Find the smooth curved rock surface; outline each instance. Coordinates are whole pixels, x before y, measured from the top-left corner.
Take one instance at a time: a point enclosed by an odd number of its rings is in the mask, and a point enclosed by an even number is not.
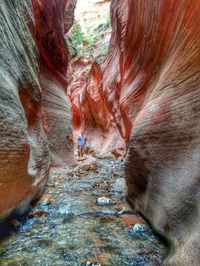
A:
[[[72,58],[68,73],[68,84],[69,82],[68,92],[72,105],[73,129],[74,141],[76,142],[77,136],[82,129],[88,138],[86,151],[89,151],[98,156],[109,156],[119,154],[115,151],[113,155],[113,149],[120,149],[120,157],[124,152],[125,143],[123,139],[120,135],[117,128],[112,115],[109,110],[106,99],[103,92],[103,86],[102,63],[104,62],[108,49],[111,32],[109,10],[110,12],[110,0],[102,1],[94,1],[87,0],[83,1],[78,1],[75,13],[75,19],[76,23],[69,35],[69,39],[71,42],[70,49],[72,46]],[[77,40],[77,30],[81,37],[80,43]],[[77,48],[77,52],[73,51]]]
[[[115,148],[124,148],[124,140],[120,136],[115,124],[113,118],[108,109],[105,97],[104,98],[102,83],[102,71],[100,65],[91,59],[80,58],[71,65],[70,72],[72,73],[71,78],[69,81],[68,93],[72,104],[72,115],[74,140],[76,141],[78,134],[83,130],[88,139],[87,146],[98,156],[111,156],[111,151]]]
[[[77,1],[38,1],[34,0],[24,1],[4,0],[0,2],[0,30],[1,34],[0,45],[0,92],[0,123],[1,127],[0,136],[0,220],[4,218],[13,212],[24,212],[32,199],[42,193],[45,184],[48,177],[50,162],[50,154],[56,154],[56,158],[62,155],[64,149],[66,153],[70,151],[68,141],[71,137],[69,106],[65,93],[66,87],[66,78],[68,58],[67,48],[64,39],[64,34],[69,28],[71,24],[71,19],[68,24],[64,13],[68,13],[67,6],[71,11]],[[62,131],[61,133],[58,123],[62,123]],[[55,140],[54,135],[55,130],[57,141]],[[46,138],[45,130],[49,138]]]
[[[35,29],[34,33],[40,57],[40,79],[42,90],[42,116],[44,120],[45,128],[45,132],[47,136],[53,165],[62,165],[66,163],[70,164],[74,163],[73,155],[71,121],[71,106],[66,94],[67,90],[67,76],[68,58],[69,56],[66,43],[64,36],[69,30],[73,23],[74,9],[76,4],[76,0],[60,0],[55,3],[55,1],[50,1],[44,0],[40,2],[32,0],[35,22]]]
[[[168,1],[142,1],[114,0],[112,4],[112,21],[113,31],[111,39],[109,55],[105,64],[104,79],[104,92],[108,100],[108,105],[122,136],[128,140],[129,146],[125,167],[128,190],[128,197],[131,204],[141,211],[157,230],[171,240],[175,248],[166,264],[171,265],[200,265],[200,246],[199,242],[200,232],[200,185],[199,181],[200,173],[200,90],[200,24],[198,23],[200,14],[200,2],[187,0],[179,1],[174,0]]]

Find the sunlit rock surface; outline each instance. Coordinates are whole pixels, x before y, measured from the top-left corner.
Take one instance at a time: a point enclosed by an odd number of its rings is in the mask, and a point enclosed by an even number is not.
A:
[[[102,63],[104,62],[108,49],[111,32],[110,17],[110,1],[92,1],[88,0],[84,1],[78,1],[75,13],[75,25],[70,32],[69,37],[73,43],[78,45],[73,47],[77,49],[77,52],[71,61],[68,73],[68,84],[69,82],[68,92],[72,105],[73,127],[74,140],[75,142],[80,131],[84,131],[88,139],[87,144],[88,150],[98,156],[110,156],[114,149],[119,149],[122,154],[124,153],[125,143],[123,139],[120,135],[112,115],[107,104],[107,100],[103,92],[103,86]]]
[[[75,1],[31,1],[24,1],[4,0],[0,2],[0,29],[1,33],[0,46],[0,71],[1,75],[0,84],[0,120],[1,128],[0,135],[1,139],[0,144],[0,220],[14,211],[23,212],[33,198],[41,193],[46,182],[48,175],[50,164],[50,151],[53,159],[58,158],[55,162],[60,163],[60,157],[64,152],[69,153],[70,148],[68,143],[71,137],[69,105],[65,92],[66,86],[67,61],[68,55],[67,48],[64,39],[64,31],[67,32],[71,25]],[[62,130],[59,129],[62,122]],[[69,16],[69,22],[66,21]],[[66,158],[63,156],[63,162]]]
[[[104,24],[108,16],[109,18],[110,12],[110,4],[111,0],[86,0],[82,1],[79,0],[76,7],[75,12],[75,19],[78,20],[81,26],[84,33],[92,32],[93,29],[98,27],[100,24]]]
[[[88,139],[87,146],[98,156],[102,156],[111,155],[111,151],[115,148],[124,148],[124,141],[120,136],[118,131],[115,125],[113,118],[108,109],[105,98],[103,94],[102,85],[102,73],[101,68],[99,64],[90,59],[79,58],[77,61],[72,64],[71,69],[72,74],[71,79],[69,82],[68,92],[72,105],[72,111],[73,131],[75,141],[78,135],[83,130]]]
[[[199,208],[200,188],[199,184],[200,170],[200,103],[200,26],[198,22],[200,14],[200,2],[187,0],[181,1],[123,1],[117,0],[112,2],[112,22],[113,30],[109,54],[105,65],[104,80],[104,92],[107,97],[109,106],[123,138],[130,139],[128,152],[126,160],[126,176],[129,201],[146,216],[157,230],[172,240],[175,247],[174,252],[167,265],[199,265],[200,261],[200,217]]]

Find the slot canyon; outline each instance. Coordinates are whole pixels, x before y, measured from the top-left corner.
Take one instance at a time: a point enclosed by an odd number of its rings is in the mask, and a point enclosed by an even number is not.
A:
[[[200,266],[200,61],[200,0],[0,0],[0,216],[0,265],[5,266],[135,266]]]

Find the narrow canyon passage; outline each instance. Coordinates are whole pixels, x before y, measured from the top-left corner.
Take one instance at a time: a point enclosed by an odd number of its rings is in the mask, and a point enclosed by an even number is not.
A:
[[[200,266],[200,84],[200,0],[11,0],[0,0],[0,220],[0,265],[11,266],[31,265],[36,266],[93,266],[98,265],[121,266]],[[164,238],[158,240],[156,232]],[[83,159],[81,155],[82,150],[87,158]],[[164,244],[163,239],[168,243],[168,249]]]
[[[9,226],[11,235],[0,242],[0,265],[5,266],[17,266],[22,265],[30,266],[34,265],[47,266],[53,265],[60,266],[98,266],[102,265],[119,266],[156,266],[160,265],[167,252],[165,247],[154,234],[145,222],[138,214],[134,213],[125,201],[125,185],[123,164],[120,160],[116,161],[102,159],[97,161],[90,156],[86,161],[81,163],[77,167],[53,168],[51,170],[50,177],[44,194],[40,200],[36,205],[32,207],[29,213],[16,221],[12,221]]]

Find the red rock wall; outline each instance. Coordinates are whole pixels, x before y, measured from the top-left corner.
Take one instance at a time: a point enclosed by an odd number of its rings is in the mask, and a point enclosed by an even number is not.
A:
[[[74,10],[76,2],[75,0],[68,0],[50,1],[44,0],[40,2],[32,0],[33,9],[36,23],[35,24],[35,37],[37,46],[40,53],[40,78],[41,86],[43,91],[42,96],[42,106],[43,116],[46,125],[45,130],[48,140],[53,165],[62,165],[66,163],[70,164],[74,163],[72,147],[69,145],[68,140],[72,139],[70,102],[66,95],[67,87],[67,76],[68,58],[69,56],[66,43],[63,35],[66,34],[72,25],[73,21]]]
[[[84,131],[88,139],[87,146],[91,148],[95,153],[96,155],[101,156],[109,155],[112,150],[117,147],[124,147],[124,140],[120,137],[112,116],[108,110],[106,100],[103,93],[102,86],[102,72],[101,68],[99,64],[90,59],[79,58],[76,62],[73,63],[70,70],[71,72],[71,78],[69,81],[68,93],[71,100],[72,106],[72,114],[74,141],[76,142],[77,137],[80,132]]]
[[[140,1],[116,0],[111,2],[113,31],[110,46],[110,51],[105,65],[104,78],[104,92],[108,100],[108,104],[123,137],[129,140],[129,147],[125,167],[128,190],[128,197],[131,204],[141,211],[157,230],[173,241],[175,249],[167,265],[199,265],[200,259],[200,246],[199,242],[200,232],[200,206],[199,202],[200,194],[200,185],[199,181],[200,173],[200,79],[200,26],[199,22],[200,12],[200,2],[187,0],[178,1],[174,0],[155,1],[151,0]]]
[[[70,154],[70,148],[67,142],[71,136],[71,128],[70,109],[66,94],[66,78],[68,59],[68,54],[64,38],[64,34],[70,27],[73,14],[73,8],[76,2],[71,0],[59,1],[50,0],[46,1],[25,1],[3,0],[0,4],[0,28],[1,32],[0,47],[0,77],[0,122],[1,126],[0,137],[0,220],[4,218],[12,212],[24,212],[32,199],[42,193],[45,184],[48,177],[50,162],[50,153],[57,163],[64,163],[70,155],[66,155],[61,158],[62,154]],[[70,17],[69,22],[66,21],[68,16]]]

